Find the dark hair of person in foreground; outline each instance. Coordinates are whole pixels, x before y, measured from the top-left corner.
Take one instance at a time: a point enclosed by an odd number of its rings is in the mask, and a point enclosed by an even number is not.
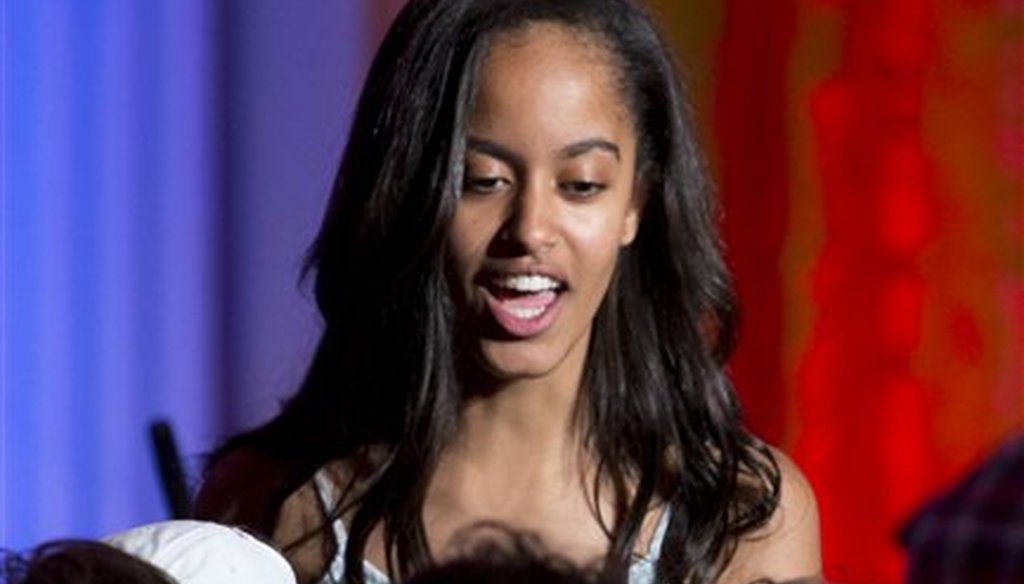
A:
[[[59,540],[42,544],[24,556],[11,553],[4,555],[0,583],[5,584],[176,584],[176,581],[157,567],[107,544],[86,540]]]
[[[773,451],[743,427],[737,400],[723,367],[734,343],[736,313],[732,283],[724,264],[716,226],[718,212],[690,118],[690,106],[665,43],[638,2],[624,0],[410,0],[391,27],[369,70],[322,224],[307,260],[324,329],[304,381],[275,419],[231,439],[215,453],[199,505],[200,517],[240,523],[271,534],[284,500],[327,463],[337,460],[369,461],[360,477],[366,485],[348,505],[347,581],[361,582],[367,542],[376,526],[383,526],[389,572],[403,580],[431,565],[431,557],[421,514],[431,478],[457,427],[461,405],[474,391],[475,372],[449,279],[448,231],[463,188],[468,123],[482,62],[494,40],[541,23],[561,26],[607,54],[637,138],[636,182],[642,188],[642,220],[632,244],[622,248],[609,287],[594,316],[576,407],[577,426],[599,470],[591,490],[599,500],[612,500],[615,515],[599,518],[609,541],[605,560],[611,566],[628,564],[652,505],[663,502],[671,511],[656,581],[710,583],[726,569],[742,537],[767,524],[780,502],[780,469]]]
[[[562,557],[546,552],[540,542],[526,534],[516,533],[497,526],[473,528],[473,541],[466,544],[456,558],[424,570],[408,580],[406,584],[472,584],[476,583],[513,584],[528,582],[535,584],[610,584],[613,579],[602,576],[600,572],[581,568]]]
[[[479,526],[468,535],[474,536],[455,559],[429,568],[408,580],[405,584],[518,584],[526,582],[533,584],[613,584],[627,581],[622,575],[594,569],[584,569],[562,557],[545,551],[542,543],[526,534],[513,532],[498,526]],[[778,581],[761,579],[749,584],[826,584],[821,578],[803,578],[794,580]]]

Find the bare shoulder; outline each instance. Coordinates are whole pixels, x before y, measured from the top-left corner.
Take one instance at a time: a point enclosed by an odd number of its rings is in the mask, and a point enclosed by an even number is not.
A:
[[[766,578],[772,581],[783,581],[820,576],[822,569],[821,562],[819,520],[817,504],[812,488],[803,473],[791,459],[779,450],[771,449],[780,471],[780,498],[779,505],[766,525],[741,539],[732,560],[719,582],[724,583],[746,583]]]

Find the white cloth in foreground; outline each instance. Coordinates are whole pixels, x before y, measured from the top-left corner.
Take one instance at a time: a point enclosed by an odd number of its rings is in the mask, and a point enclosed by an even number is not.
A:
[[[240,529],[209,522],[189,520],[174,520],[139,526],[107,537],[104,542],[157,566],[181,584],[296,584],[295,576],[286,560],[276,550]]]

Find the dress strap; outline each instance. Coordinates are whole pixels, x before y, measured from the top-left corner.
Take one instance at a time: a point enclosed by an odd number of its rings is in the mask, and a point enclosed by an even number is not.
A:
[[[660,516],[648,550],[647,557],[653,561],[657,561],[660,556],[671,518],[671,506],[667,503]]]
[[[659,517],[645,555],[638,555],[633,558],[628,570],[628,584],[654,584],[659,559],[662,552],[663,544],[669,526],[671,514],[671,507],[666,504]]]
[[[334,484],[328,476],[325,468],[321,467],[313,476],[313,485],[319,501],[321,505],[321,509],[325,518],[329,517],[337,502]]]

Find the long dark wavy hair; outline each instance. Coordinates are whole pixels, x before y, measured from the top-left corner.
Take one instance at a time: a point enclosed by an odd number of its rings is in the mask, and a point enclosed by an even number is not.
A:
[[[716,228],[718,213],[673,60],[648,15],[631,0],[410,0],[391,27],[369,71],[323,223],[307,261],[325,326],[306,379],[274,420],[229,441],[219,453],[245,446],[285,459],[289,468],[275,505],[325,463],[382,446],[387,450],[354,508],[345,555],[348,582],[361,583],[364,548],[373,526],[383,523],[389,572],[404,579],[431,563],[420,511],[434,468],[453,433],[463,395],[456,363],[455,316],[446,276],[446,233],[461,191],[466,124],[480,64],[494,36],[543,21],[569,27],[607,51],[639,140],[637,164],[647,195],[636,240],[620,252],[615,276],[594,320],[577,413],[587,444],[600,464],[594,492],[609,484],[617,515],[602,519],[610,538],[606,566],[628,566],[643,521],[656,497],[667,502],[672,513],[656,575],[663,582],[713,582],[731,558],[740,536],[764,524],[779,503],[779,470],[768,448],[744,429],[732,388],[723,370],[734,341],[735,303]]]

